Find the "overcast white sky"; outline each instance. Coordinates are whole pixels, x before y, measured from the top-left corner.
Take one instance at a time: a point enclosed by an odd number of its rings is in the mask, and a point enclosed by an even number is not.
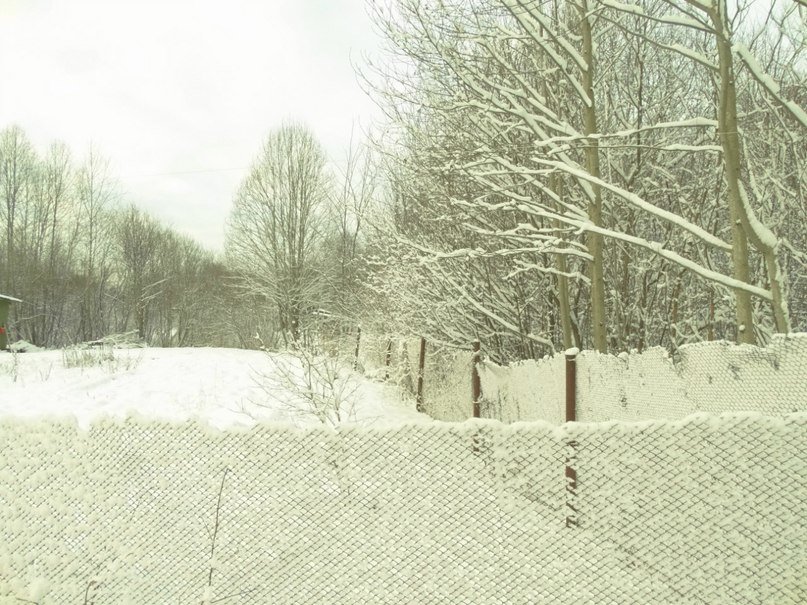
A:
[[[111,162],[111,171],[119,180],[124,198],[144,207],[166,223],[212,249],[220,249],[233,194],[268,132],[288,118],[304,122],[314,131],[334,161],[342,159],[349,143],[353,123],[366,128],[379,113],[359,85],[350,60],[361,63],[363,52],[375,52],[378,43],[361,0],[0,0],[0,129],[18,123],[41,152],[54,139],[66,142],[78,160],[91,144]]]

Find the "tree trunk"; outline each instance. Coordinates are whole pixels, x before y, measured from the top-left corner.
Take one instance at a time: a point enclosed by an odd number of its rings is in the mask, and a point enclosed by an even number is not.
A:
[[[718,117],[728,193],[733,241],[734,278],[750,284],[750,276],[747,239],[750,239],[754,246],[763,256],[770,285],[775,328],[777,332],[786,333],[790,331],[789,315],[783,276],[778,258],[779,243],[774,234],[757,220],[749,203],[740,176],[742,165],[742,152],[738,129],[736,91],[731,37],[725,0],[720,0],[707,11],[714,28],[718,52],[720,87]],[[737,305],[738,342],[755,343],[750,293],[735,290]]]
[[[557,282],[557,289],[559,305],[559,313],[562,333],[563,345],[566,350],[573,346],[573,341],[570,298],[569,295],[569,280],[566,274],[568,272],[566,256],[562,254],[555,254],[555,263],[558,271]],[[560,198],[563,194],[563,185],[561,175],[553,175],[552,180],[552,189]],[[560,229],[560,222],[556,221],[555,226]]]
[[[747,237],[742,222],[742,201],[740,195],[740,146],[736,110],[736,95],[730,43],[724,30],[726,26],[723,22],[724,12],[722,16],[716,11],[711,11],[710,15],[715,29],[719,59],[719,77],[720,83],[718,117],[720,139],[723,150],[724,165],[731,224],[733,272],[734,278],[745,283],[751,283],[750,274]],[[735,289],[737,339],[739,343],[756,344],[753,324],[751,293]]]
[[[605,293],[603,259],[603,236],[589,231],[587,235],[587,249],[594,259],[590,262],[591,296],[590,304],[591,312],[591,328],[593,345],[596,350],[603,353],[607,352],[607,338],[605,304]],[[589,19],[588,0],[581,0],[578,9],[580,16],[580,31],[582,39],[583,58],[586,62],[586,68],[582,73],[582,84],[590,102],[583,107],[584,132],[586,136],[598,133],[596,110],[593,87],[594,77],[594,57],[591,24]],[[593,197],[589,202],[588,213],[589,219],[597,226],[602,226],[602,193],[599,185],[592,183]],[[600,179],[599,145],[595,138],[586,143],[586,160],[588,173]]]

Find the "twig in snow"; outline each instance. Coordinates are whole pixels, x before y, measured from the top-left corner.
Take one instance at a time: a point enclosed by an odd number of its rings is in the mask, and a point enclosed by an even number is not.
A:
[[[219,521],[222,497],[224,485],[229,468],[225,468],[224,471],[218,495],[214,527],[211,542],[211,551],[210,556],[211,562],[208,579],[208,587],[212,586],[212,579],[214,568],[213,562],[216,543],[216,539],[219,528]]]
[[[90,600],[91,596],[95,596],[90,594],[91,589],[97,589],[101,584],[95,581],[96,580],[91,580],[86,587],[84,601],[84,605],[93,605],[93,601]]]

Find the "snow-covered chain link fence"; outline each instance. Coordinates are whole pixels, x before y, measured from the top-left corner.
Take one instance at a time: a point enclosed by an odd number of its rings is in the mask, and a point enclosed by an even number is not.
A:
[[[355,428],[300,430],[262,425],[245,432],[213,432],[196,424],[172,425],[134,421],[95,424],[87,433],[64,423],[0,421],[0,602],[51,604],[147,604],[215,602],[233,604],[385,604],[508,605],[517,603],[794,604],[804,602],[807,541],[806,414],[779,418],[748,415],[694,417],[682,422],[551,426],[543,423],[505,425],[490,421],[409,426],[382,430]],[[576,495],[568,494],[563,471],[569,454],[579,479]],[[573,506],[576,525],[566,526]]]
[[[625,353],[615,356],[585,350],[576,357],[577,421],[587,422],[680,419],[697,412],[717,413],[751,411],[769,415],[783,415],[807,410],[807,333],[775,336],[767,347],[711,342],[682,346],[672,358],[664,349],[656,347],[641,353]],[[482,416],[509,422],[519,420],[543,420],[558,424],[565,420],[564,355],[559,354],[540,361],[525,361],[502,367],[489,362],[479,363],[483,395]]]

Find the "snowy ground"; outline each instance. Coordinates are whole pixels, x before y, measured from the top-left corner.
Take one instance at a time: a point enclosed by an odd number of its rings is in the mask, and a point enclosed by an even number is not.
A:
[[[300,395],[302,371],[300,361],[292,356],[234,349],[198,348],[155,348],[113,349],[98,349],[12,353],[0,351],[0,417],[74,417],[83,428],[99,417],[121,418],[134,414],[154,419],[177,420],[196,418],[217,428],[254,425],[259,420],[304,426],[321,424],[310,401]],[[344,369],[339,376],[338,393],[342,398],[339,420],[370,426],[390,426],[405,423],[429,421],[428,417],[415,411],[414,403],[393,386],[371,381]],[[328,423],[335,415],[331,408]]]

